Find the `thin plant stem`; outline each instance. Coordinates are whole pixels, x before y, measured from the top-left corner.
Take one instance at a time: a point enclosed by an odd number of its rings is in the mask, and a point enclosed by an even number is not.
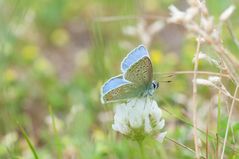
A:
[[[206,133],[206,146],[205,151],[206,155],[206,159],[208,159],[209,149],[209,143],[208,139],[209,137],[208,133],[209,133],[208,127],[208,123],[207,122]]]
[[[180,116],[181,117],[177,116],[165,108],[163,107],[160,108],[164,111],[164,112],[169,114],[170,115],[171,115],[180,121],[181,121],[190,126],[191,127],[193,127],[193,124],[189,122],[188,123],[189,119],[185,118],[184,120],[184,117]],[[215,140],[218,144],[220,143],[222,144],[223,142],[219,137],[217,133],[215,138],[214,135],[215,134],[208,132],[208,137],[211,139]],[[197,131],[203,134],[204,135],[206,135],[206,132],[204,130],[197,127]],[[228,148],[229,148],[235,153],[239,153],[239,151],[236,150],[231,147],[231,145],[228,145],[228,142],[227,144]]]
[[[157,74],[160,75],[167,75],[168,77],[170,76],[174,76],[176,74],[192,74],[195,72],[193,71],[176,71],[178,72],[168,73],[155,73],[157,76]],[[198,71],[195,73],[200,74],[215,75],[217,76],[230,78],[229,75],[225,74],[216,73],[214,72],[202,71]],[[216,85],[213,85],[213,87],[219,90],[226,96],[237,101],[239,101],[239,99],[238,98],[234,98],[227,90],[223,89]]]
[[[193,127],[193,125],[190,121],[189,123],[190,119],[185,116],[181,116],[175,115],[176,114],[172,113],[172,110],[170,110],[163,106],[161,106],[161,109],[166,113],[172,116],[178,120],[181,121],[186,124],[190,126],[191,127]],[[217,134],[219,134],[219,127],[217,127],[218,129],[217,133],[218,131],[218,133],[215,134],[209,131],[209,132],[208,136],[211,138],[215,140],[218,140],[219,139],[219,143],[223,143],[222,139],[219,138],[218,138]],[[172,107],[168,101],[162,97],[158,96],[160,97],[160,101],[164,103],[167,106]],[[198,132],[202,133],[202,134],[206,135],[206,131],[198,127],[197,128]],[[231,147],[232,146],[228,144],[228,148],[229,148],[236,153],[239,153],[239,151],[236,150]],[[234,98],[235,100],[238,98]],[[220,98],[219,103],[221,100]],[[216,136],[216,137],[213,136],[217,135]],[[221,98],[221,93],[220,96]]]
[[[221,115],[221,92],[222,94],[221,90],[219,90],[218,95],[218,105],[217,109],[218,107],[217,116],[217,130],[216,135],[217,139],[216,150],[216,158],[218,158],[219,154],[219,148],[220,144],[219,146],[220,143],[218,141],[218,135],[220,131],[220,127]]]
[[[140,150],[141,155],[141,159],[146,159],[145,153],[143,145],[143,142],[142,141],[138,141],[138,143]]]
[[[34,146],[30,140],[26,132],[23,127],[18,123],[20,122],[17,122],[18,126],[19,126],[20,130],[24,137],[28,145],[29,146],[32,153],[34,157],[34,159],[39,159],[38,155],[37,154],[36,150]]]
[[[238,49],[239,47],[239,42],[234,32],[233,33],[232,25],[230,21],[227,21],[226,25],[229,32],[234,42],[237,47]]]
[[[60,140],[56,125],[56,123],[54,113],[52,109],[52,107],[50,104],[48,107],[51,119],[53,132],[54,134],[54,142],[57,143],[57,140]],[[55,149],[57,150],[56,154],[58,158],[62,158],[60,157],[61,155],[59,152],[59,148]]]
[[[204,71],[196,71],[197,74],[206,75],[217,76],[226,77],[224,78],[229,78],[231,77],[227,74],[221,74],[216,72]],[[173,75],[188,74],[192,74],[193,76],[194,72],[195,71],[174,71],[176,72],[162,73],[154,73],[154,75],[170,75],[175,76]]]
[[[208,108],[207,119],[206,133],[205,138],[206,136],[206,149],[205,147],[206,159],[210,158],[209,157],[210,151],[209,136],[209,131],[211,120],[211,114],[212,110],[211,103]]]
[[[220,146],[219,135],[217,132],[216,137],[216,153],[215,158],[218,159],[219,159],[219,151],[220,147],[218,146]]]
[[[133,15],[129,15],[127,16],[105,16],[97,17],[96,16],[95,21],[104,22],[120,21],[124,20],[139,19],[143,19],[141,18],[145,19],[156,20],[166,21],[166,18],[165,17],[161,17],[157,15],[145,15],[137,16]]]
[[[179,141],[176,141],[173,139],[166,136],[165,139],[166,139],[182,147],[186,149],[194,154],[196,154],[196,152],[192,149],[183,144],[178,142]],[[201,155],[200,157],[206,159],[204,158],[206,157]]]
[[[228,134],[229,129],[230,125],[230,122],[233,110],[235,104],[235,100],[233,98],[231,105],[228,118],[227,124],[226,131],[224,139],[222,151],[221,155],[221,159],[223,159],[226,145]],[[234,93],[234,97],[236,98],[239,86],[237,86]]]
[[[52,108],[51,104],[50,106],[49,104],[49,111],[52,122],[52,127],[55,135],[59,135],[58,134],[56,126],[54,114]]]
[[[194,138],[195,154],[197,159],[199,159],[199,151],[198,142],[197,125],[197,85],[196,81],[197,77],[198,64],[199,58],[200,44],[201,46],[200,40],[200,36],[197,40],[197,45],[195,57],[194,69],[193,80],[193,94],[192,99],[193,115],[193,132]]]

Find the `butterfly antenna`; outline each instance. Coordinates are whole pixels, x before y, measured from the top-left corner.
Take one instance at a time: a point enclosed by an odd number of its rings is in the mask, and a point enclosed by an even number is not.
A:
[[[176,75],[172,73],[164,76],[162,76],[157,78],[156,80],[159,82],[168,83],[170,83],[174,80],[172,78],[176,77],[174,76]]]
[[[173,81],[171,80],[160,80],[157,82],[161,82],[170,83]]]
[[[172,73],[166,76],[167,77],[175,77],[175,75],[176,74]]]
[[[155,72],[154,77],[163,78],[173,78],[177,75],[176,74],[172,73],[166,73],[158,74],[160,73],[156,73]]]
[[[155,76],[168,77],[172,77],[176,75],[175,73],[154,73]]]

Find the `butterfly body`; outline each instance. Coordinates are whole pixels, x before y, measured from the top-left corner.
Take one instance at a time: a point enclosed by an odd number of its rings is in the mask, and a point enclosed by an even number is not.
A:
[[[154,81],[152,81],[153,72],[152,65],[147,49],[142,45],[140,45],[128,54],[124,59],[121,64],[121,68],[122,74],[114,77],[108,80],[102,87],[101,95],[101,99],[102,103],[106,103],[120,101],[128,99],[137,97],[152,96],[154,92],[158,87],[158,82]]]

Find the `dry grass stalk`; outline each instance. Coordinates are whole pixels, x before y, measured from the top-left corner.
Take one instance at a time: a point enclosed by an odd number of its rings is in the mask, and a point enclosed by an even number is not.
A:
[[[192,95],[193,103],[193,113],[194,135],[194,140],[195,146],[196,158],[199,158],[200,154],[198,146],[198,139],[195,127],[197,127],[197,120],[196,116],[197,104],[196,98],[197,94],[197,84],[200,84],[200,82],[197,83],[197,77],[198,67],[197,67],[199,59],[199,49],[201,42],[209,45],[216,51],[217,55],[223,62],[217,62],[222,65],[219,67],[220,73],[226,71],[234,83],[236,88],[233,97],[229,92],[222,82],[216,84],[209,80],[205,80],[204,86],[205,85],[209,84],[215,88],[219,89],[223,94],[232,99],[232,101],[227,123],[226,134],[224,138],[223,149],[221,155],[221,159],[224,157],[224,153],[228,134],[228,130],[230,126],[230,121],[234,105],[237,100],[238,102],[237,96],[237,92],[239,85],[239,71],[238,69],[239,65],[238,61],[223,44],[223,41],[221,37],[221,32],[223,24],[225,23],[233,12],[235,8],[234,6],[231,6],[222,13],[220,17],[220,22],[217,24],[214,23],[214,17],[209,15],[209,13],[204,1],[194,0],[188,0],[189,8],[185,11],[181,11],[174,6],[173,5],[169,7],[171,12],[171,16],[168,20],[169,23],[174,23],[183,25],[188,31],[195,34],[198,41],[197,50],[195,54],[194,63],[193,86],[193,97]]]

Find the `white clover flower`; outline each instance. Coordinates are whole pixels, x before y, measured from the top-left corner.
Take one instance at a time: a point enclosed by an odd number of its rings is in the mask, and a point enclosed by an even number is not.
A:
[[[162,143],[167,134],[167,132],[163,132],[159,134],[156,138],[157,141],[161,143]]]
[[[119,104],[116,106],[114,120],[112,127],[115,131],[117,131],[134,140],[143,140],[145,137],[150,136],[156,137],[157,140],[162,141],[164,137],[167,134],[161,134],[161,130],[164,126],[165,122],[162,118],[161,109],[160,109],[155,101],[149,98],[135,98],[126,103]]]

